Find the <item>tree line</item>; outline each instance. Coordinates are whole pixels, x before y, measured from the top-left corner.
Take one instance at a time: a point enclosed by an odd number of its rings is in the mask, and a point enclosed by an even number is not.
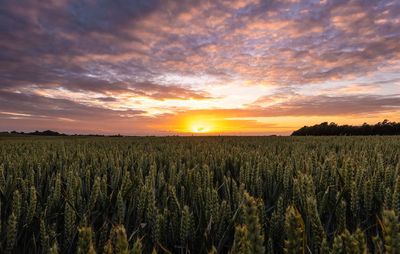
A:
[[[391,122],[388,120],[384,120],[383,122],[379,122],[375,125],[371,125],[366,123],[360,126],[344,125],[339,125],[333,122],[329,123],[325,122],[311,126],[305,126],[293,132],[291,136],[346,136],[356,136],[379,135],[400,135],[400,122]]]

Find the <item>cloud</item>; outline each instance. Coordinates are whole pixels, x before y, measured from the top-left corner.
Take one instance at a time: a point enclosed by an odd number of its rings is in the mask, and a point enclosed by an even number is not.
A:
[[[0,90],[0,108],[2,112],[10,112],[17,116],[23,117],[27,116],[35,118],[51,118],[55,119],[60,118],[75,120],[99,120],[121,118],[129,118],[144,113],[143,111],[137,110],[113,110],[92,106],[86,105],[65,99],[56,99],[33,94],[16,93],[3,91]]]
[[[301,97],[278,104],[264,111],[266,113],[272,115],[286,115],[309,116],[323,116],[346,115],[368,114],[390,112],[396,110],[400,110],[400,96],[382,96],[368,95],[330,96],[323,95],[319,96]]]
[[[380,85],[376,84],[351,84],[353,85],[346,86],[342,86],[335,88],[331,88],[323,89],[320,91],[324,94],[332,95],[335,94],[373,94],[377,92],[380,88]]]
[[[367,95],[332,96],[321,95],[315,96],[304,96],[294,93],[285,96],[284,94],[277,94],[260,98],[253,104],[246,108],[242,109],[231,109],[209,110],[190,111],[189,114],[209,114],[221,117],[230,118],[263,117],[300,116],[298,117],[311,116],[348,116],[360,114],[361,115],[400,111],[400,95],[385,96]],[[266,102],[269,106],[259,106]]]
[[[103,102],[116,102],[117,100],[116,98],[112,97],[99,97],[97,98],[96,99]]]
[[[386,61],[394,60],[399,61],[399,16],[400,4],[396,1],[330,1],[324,4],[312,1],[257,1],[209,2],[199,1],[178,3],[174,1],[154,1],[104,1],[96,3],[89,1],[70,1],[59,3],[31,5],[28,0],[23,10],[21,3],[7,1],[3,8],[4,14],[0,29],[3,35],[0,43],[4,48],[0,60],[4,75],[14,80],[45,82],[57,78],[65,78],[90,74],[112,81],[147,81],[169,72],[184,74],[204,74],[217,75],[227,80],[239,77],[284,85],[291,84],[301,84],[364,75],[374,71]]]

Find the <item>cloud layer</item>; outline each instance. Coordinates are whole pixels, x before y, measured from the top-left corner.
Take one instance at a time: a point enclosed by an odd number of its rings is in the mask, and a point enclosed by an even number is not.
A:
[[[345,122],[351,119],[374,121],[389,117],[393,120],[400,120],[400,2],[395,0],[368,1],[364,0],[320,0],[298,1],[294,0],[174,1],[147,0],[55,1],[17,1],[5,0],[0,5],[0,129],[18,129],[45,128],[46,124],[72,132],[88,131],[109,133],[122,132],[126,134],[146,134],[186,131],[179,123],[192,115],[217,116],[226,125],[237,125],[240,133],[280,133],[279,127],[294,128],[305,124],[310,117],[334,119]],[[101,127],[98,123],[107,118],[112,124]],[[288,117],[296,119],[295,125]],[[82,130],[83,122],[88,128]],[[288,122],[282,124],[283,117]]]

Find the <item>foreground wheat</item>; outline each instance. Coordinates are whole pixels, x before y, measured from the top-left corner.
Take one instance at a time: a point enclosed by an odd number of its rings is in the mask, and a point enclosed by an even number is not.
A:
[[[400,137],[269,137],[232,137],[158,138],[144,137],[140,138],[28,138],[0,139],[0,253],[298,253],[400,253],[400,227],[399,223],[400,203]]]

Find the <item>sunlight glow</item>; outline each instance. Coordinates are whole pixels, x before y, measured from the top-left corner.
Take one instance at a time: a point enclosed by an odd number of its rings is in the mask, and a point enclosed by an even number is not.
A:
[[[193,132],[196,133],[204,133],[208,132],[208,129],[207,129],[203,127],[193,127]]]
[[[197,117],[187,119],[186,124],[187,128],[187,132],[201,134],[214,132],[218,131],[218,129],[215,122],[212,118],[208,118],[203,116],[195,116]]]

